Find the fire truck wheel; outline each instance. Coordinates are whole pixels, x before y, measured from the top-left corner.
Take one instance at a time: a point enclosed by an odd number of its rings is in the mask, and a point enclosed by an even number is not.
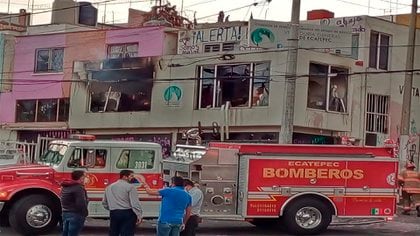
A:
[[[21,233],[24,235],[35,235],[44,233],[50,231],[54,226],[56,228],[59,217],[59,211],[52,201],[47,196],[39,195],[29,195],[17,200],[10,210],[9,218],[10,224],[16,231]]]
[[[318,234],[326,230],[330,223],[332,219],[332,213],[330,208],[324,203],[321,200],[312,198],[301,198],[296,201],[291,203],[291,205],[287,207],[283,215],[284,224],[289,232],[296,235],[309,235]]]

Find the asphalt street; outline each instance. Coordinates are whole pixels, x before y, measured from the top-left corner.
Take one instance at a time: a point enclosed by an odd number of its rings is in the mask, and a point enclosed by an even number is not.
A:
[[[403,215],[395,217],[393,221],[385,222],[381,222],[369,220],[349,220],[338,222],[340,223],[329,227],[328,231],[321,235],[345,235],[352,236],[361,235],[384,236],[405,235],[409,236],[420,235],[420,217],[416,217],[414,211],[411,216],[407,216]],[[268,235],[288,235],[285,233],[277,230],[263,229],[258,228],[246,222],[238,221],[228,221],[204,220],[199,229],[197,235],[210,236],[228,236],[233,235],[237,236]],[[108,227],[108,220],[88,219],[81,235],[84,236],[103,236],[107,235]],[[141,236],[148,236],[155,235],[155,221],[145,221],[137,230],[136,235]],[[0,236],[18,236],[11,228],[0,228]],[[51,236],[60,234],[59,228],[48,235]]]

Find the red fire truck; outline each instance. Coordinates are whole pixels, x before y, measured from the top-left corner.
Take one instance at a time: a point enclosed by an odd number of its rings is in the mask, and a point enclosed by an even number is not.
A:
[[[205,197],[201,211],[203,217],[246,220],[258,226],[272,226],[278,224],[284,225],[290,233],[304,235],[320,233],[326,229],[334,216],[344,218],[383,218],[390,221],[396,212],[396,203],[398,194],[396,182],[398,167],[398,160],[394,156],[393,148],[362,147],[348,146],[243,144],[221,143],[210,143],[208,149],[186,146],[179,146],[173,157],[163,162],[164,181],[169,181],[170,176],[176,175],[187,176],[200,183]]]
[[[5,225],[10,224],[16,231],[27,234],[37,234],[47,231],[56,226],[60,218],[59,183],[75,169],[87,170],[89,180],[86,184],[89,200],[89,217],[107,217],[108,213],[102,206],[101,201],[105,187],[118,179],[118,174],[121,169],[131,169],[140,176],[138,189],[140,198],[146,218],[156,218],[161,199],[147,195],[141,183],[145,182],[154,189],[161,188],[174,175],[186,176],[200,183],[204,196],[202,216],[206,218],[247,220],[258,226],[284,224],[292,234],[316,234],[326,229],[331,222],[332,216],[343,217],[379,217],[391,220],[396,211],[397,189],[395,181],[399,164],[391,148],[336,146],[246,144],[220,143],[210,143],[209,147],[179,145],[171,158],[163,160],[160,145],[153,143],[110,141],[93,140],[95,137],[79,136],[80,140],[57,140],[51,142],[47,151],[36,164],[5,165],[0,167],[0,224]]]

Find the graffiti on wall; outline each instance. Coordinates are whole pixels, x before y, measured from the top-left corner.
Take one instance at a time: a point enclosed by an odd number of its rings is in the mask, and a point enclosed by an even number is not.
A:
[[[404,167],[407,162],[411,162],[413,163],[418,167],[420,163],[419,156],[419,148],[420,144],[419,135],[417,132],[416,124],[415,120],[411,120],[410,125],[410,134],[408,135],[401,135],[399,144],[400,148],[400,168]]]
[[[234,26],[225,26],[213,28],[190,30],[184,31],[180,31],[178,35],[178,54],[194,54],[203,52],[203,45],[208,44],[214,44],[228,42],[242,42],[240,41],[246,42],[248,37],[248,27],[241,25]]]
[[[366,29],[364,25],[363,18],[360,16],[356,16],[352,17],[332,18],[323,19],[319,20],[319,24],[321,25],[332,26],[350,28],[352,29],[352,33],[362,33],[366,32]]]
[[[414,87],[412,87],[412,96],[419,97],[420,97],[420,88]],[[399,85],[399,90],[400,94],[403,94],[404,90],[404,86],[403,85]]]

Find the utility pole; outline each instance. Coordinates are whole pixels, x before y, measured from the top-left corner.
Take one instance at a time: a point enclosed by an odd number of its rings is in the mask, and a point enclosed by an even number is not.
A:
[[[403,100],[402,107],[400,135],[409,135],[410,131],[410,124],[411,102],[412,94],[413,74],[412,70],[413,70],[414,59],[415,49],[416,27],[417,15],[417,9],[418,7],[417,0],[412,0],[412,8],[409,27],[408,42],[407,48],[406,63],[406,68],[404,85],[403,94]]]
[[[300,7],[300,0],[293,0],[292,8],[291,23],[291,28],[289,42],[289,46],[287,58],[287,66],[285,80],[285,101],[283,105],[284,112],[282,118],[281,129],[279,137],[279,143],[284,143],[288,144],[292,143],[293,128],[294,120],[294,111],[295,95],[296,85],[297,63],[298,45],[299,29]]]

